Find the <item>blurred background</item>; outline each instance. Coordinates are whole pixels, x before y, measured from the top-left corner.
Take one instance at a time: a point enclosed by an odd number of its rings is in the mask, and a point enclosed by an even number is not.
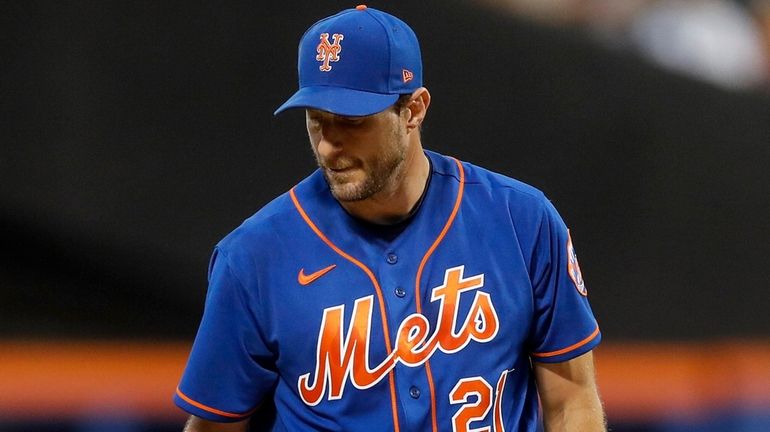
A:
[[[423,134],[425,146],[515,177],[544,190],[570,226],[605,342],[596,350],[599,380],[611,429],[618,432],[770,431],[770,0],[393,0],[368,3],[402,17],[415,29],[422,43],[426,84],[434,98]],[[247,217],[315,169],[300,112],[274,118],[271,113],[296,89],[296,46],[301,35],[313,21],[356,3],[317,0],[287,2],[75,1],[0,1],[0,406],[0,432],[180,431],[185,416],[170,402],[203,310],[208,259],[215,243]]]

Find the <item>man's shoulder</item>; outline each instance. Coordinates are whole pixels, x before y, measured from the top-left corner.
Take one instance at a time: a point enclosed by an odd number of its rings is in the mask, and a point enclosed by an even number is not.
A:
[[[433,152],[429,152],[434,166],[434,173],[444,176],[453,177],[460,181],[459,169],[457,165],[461,165],[466,194],[473,196],[493,196],[498,203],[501,196],[505,196],[508,201],[512,200],[518,203],[528,203],[537,206],[547,199],[541,190],[520,180],[467,161],[462,161]]]
[[[262,243],[269,238],[274,230],[274,224],[286,216],[292,210],[291,203],[288,193],[283,193],[275,198],[246,219],[237,227],[220,240],[217,247],[227,249],[237,249],[246,244]]]
[[[242,222],[239,226],[224,237],[218,244],[218,248],[232,251],[237,250],[265,249],[269,250],[271,244],[287,234],[294,231],[293,227],[301,221],[291,195],[291,191],[287,191],[276,197]],[[317,180],[314,172],[293,188],[294,191],[303,190],[311,186]]]

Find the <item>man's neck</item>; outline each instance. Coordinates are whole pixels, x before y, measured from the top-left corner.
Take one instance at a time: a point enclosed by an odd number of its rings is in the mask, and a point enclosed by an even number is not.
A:
[[[347,212],[358,218],[372,223],[385,225],[397,223],[409,217],[421,198],[426,187],[429,176],[430,164],[418,141],[415,145],[411,145],[406,157],[400,179],[394,179],[394,183],[371,197],[361,201],[342,202],[340,203]]]

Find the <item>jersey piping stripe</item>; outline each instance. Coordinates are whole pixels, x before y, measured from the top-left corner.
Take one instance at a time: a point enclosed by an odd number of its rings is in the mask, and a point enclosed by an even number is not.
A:
[[[257,408],[245,413],[241,414],[230,413],[213,408],[196,401],[190,398],[186,395],[177,387],[176,392],[178,396],[186,402],[198,408],[211,413],[225,417],[232,418],[244,418],[250,415],[255,412]]]
[[[590,342],[598,335],[600,330],[598,326],[597,326],[593,333],[586,338],[572,345],[562,349],[555,351],[543,353],[531,353],[531,356],[540,358],[544,358],[551,357],[563,354],[572,351],[585,345]]]
[[[461,163],[457,159],[452,158],[458,167],[459,175],[459,187],[453,209],[442,230],[432,245],[424,256],[418,268],[415,285],[415,292],[416,310],[418,314],[422,314],[420,290],[420,283],[423,270],[429,258],[444,238],[449,229],[453,223],[458,212],[463,196],[465,180],[464,171]],[[438,427],[436,405],[435,388],[429,360],[425,361],[425,368],[430,391],[432,428],[433,432],[438,432]]]
[[[291,198],[297,210],[305,222],[323,242],[338,254],[363,270],[373,283],[378,299],[386,348],[388,353],[392,353],[393,351],[391,346],[386,313],[384,306],[384,300],[381,289],[377,280],[372,271],[364,264],[342,250],[329,240],[313,222],[304,210],[298,200],[293,187],[289,192]],[[388,375],[391,397],[391,407],[394,424],[394,432],[400,432],[396,399],[394,372],[391,370]]]

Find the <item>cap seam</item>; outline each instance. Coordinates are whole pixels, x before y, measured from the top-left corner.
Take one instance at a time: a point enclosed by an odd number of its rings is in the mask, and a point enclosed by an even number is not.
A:
[[[370,11],[370,7],[364,10],[366,12],[382,27],[386,34],[387,38],[388,60],[388,66],[389,68],[386,76],[387,78],[387,85],[389,93],[387,94],[396,94],[392,93],[393,87],[391,81],[391,74],[393,70],[392,49],[392,35],[388,26],[380,20],[380,17]]]

